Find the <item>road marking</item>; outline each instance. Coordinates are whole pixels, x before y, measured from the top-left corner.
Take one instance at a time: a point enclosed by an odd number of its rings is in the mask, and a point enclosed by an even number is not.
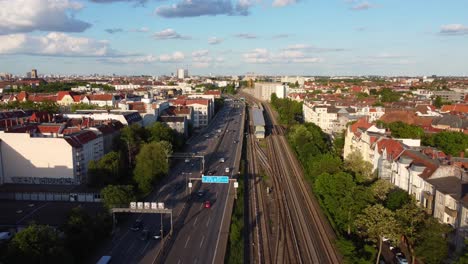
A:
[[[212,263],[214,264],[217,252],[220,236],[221,231],[225,215],[227,205],[228,199],[229,201],[230,189],[230,183],[228,186],[228,192],[226,198],[225,204],[224,207],[221,221],[221,225],[219,229],[217,239],[216,246],[214,252],[213,259]]]
[[[201,249],[204,242],[205,236],[203,236],[200,244],[200,247]]]
[[[144,248],[140,251],[140,254],[143,254],[144,253],[151,242],[151,240],[149,240],[146,244]]]
[[[211,220],[211,216],[210,216],[206,224],[207,228],[208,227]]]
[[[190,239],[190,236],[188,236],[188,237],[185,244],[184,248],[187,248],[188,243]]]
[[[195,226],[198,219],[198,216],[197,216],[193,224],[193,226]]]
[[[181,259],[179,259],[177,263],[178,264],[182,263],[181,262]]]
[[[17,224],[21,223],[23,220],[32,215],[37,211],[48,205],[50,203],[46,203],[42,205],[33,210],[27,214],[15,223]]]
[[[200,206],[200,209],[204,208],[203,207],[203,202]]]

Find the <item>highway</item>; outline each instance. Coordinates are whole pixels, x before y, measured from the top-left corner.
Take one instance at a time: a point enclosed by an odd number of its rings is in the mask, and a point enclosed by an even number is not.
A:
[[[212,263],[216,252],[223,249],[217,247],[220,243],[219,232],[222,220],[230,220],[222,218],[228,213],[224,211],[228,200],[228,184],[202,184],[198,181],[193,181],[193,188],[188,188],[186,183],[187,178],[201,178],[201,159],[193,158],[187,162],[180,160],[173,165],[169,174],[145,201],[165,202],[166,208],[173,209],[173,221],[176,227],[172,236],[168,236],[171,222],[169,215],[151,214],[135,214],[123,223],[118,223],[111,241],[100,250],[101,255],[96,256],[95,262],[102,255],[112,255],[112,263],[159,263],[161,258],[168,258],[164,263],[208,263]],[[238,167],[234,172],[235,160],[239,161],[241,153],[239,142],[242,133],[239,129],[242,117],[243,103],[226,102],[224,107],[220,110],[207,128],[198,136],[190,140],[185,152],[194,153],[205,156],[205,172],[215,171],[214,175],[230,175],[238,172]],[[148,229],[150,234],[156,233],[160,230],[162,223],[164,239],[142,239],[142,232],[129,230],[136,219],[142,220],[144,227]],[[163,243],[170,242],[171,246],[168,251],[161,255]],[[203,197],[197,197],[196,192],[200,188],[206,191]],[[203,208],[203,204],[207,199],[212,203],[211,208]],[[230,173],[225,173],[225,167],[230,167]],[[234,194],[234,189],[231,183],[230,193]],[[188,190],[192,192],[189,200],[187,196]],[[220,163],[220,157],[225,159],[225,163]],[[179,231],[177,223],[182,223]],[[200,250],[201,249],[210,249],[210,251]]]
[[[205,196],[194,198],[195,200],[189,212],[173,246],[164,263],[214,263],[216,254],[226,249],[220,247],[220,229],[222,221],[230,221],[227,217],[228,213],[226,209],[229,201],[228,196],[228,192],[232,195],[235,191],[232,184],[202,184],[200,189],[205,191]],[[233,175],[237,176],[238,168],[232,169],[238,166],[241,153],[241,149],[240,140],[243,135],[240,129],[243,118],[243,107],[238,108],[228,108],[224,119],[227,123],[223,137],[218,149],[213,155],[210,162],[209,171],[213,171],[213,175]],[[212,204],[211,208],[203,208],[203,201],[210,200]],[[229,174],[225,172],[227,166],[230,170]],[[220,158],[224,158],[224,163],[220,162]],[[228,238],[225,233],[224,239]]]

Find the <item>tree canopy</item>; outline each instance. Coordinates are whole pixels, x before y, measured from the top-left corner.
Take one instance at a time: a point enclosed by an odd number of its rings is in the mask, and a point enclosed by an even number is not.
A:
[[[156,142],[154,141],[143,145],[139,153],[136,157],[136,165],[134,171],[134,179],[142,193],[147,194],[152,190],[153,183],[161,179],[168,171],[169,167],[167,159],[167,156],[169,152],[168,147],[171,144],[160,142]]]
[[[136,199],[133,186],[129,185],[109,185],[101,190],[101,195],[105,206],[110,209],[110,208],[128,205],[131,201],[135,201]]]
[[[454,156],[458,156],[464,152],[468,149],[468,135],[461,132],[457,132],[443,131],[444,132],[437,133],[431,136],[429,136],[422,142],[427,145],[432,146],[441,150],[445,153]]]

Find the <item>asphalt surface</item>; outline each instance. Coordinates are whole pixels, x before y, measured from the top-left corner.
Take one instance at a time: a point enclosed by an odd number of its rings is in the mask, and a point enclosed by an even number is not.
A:
[[[164,202],[166,208],[173,209],[173,223],[177,220],[184,208],[189,211],[185,215],[184,224],[178,232],[173,245],[167,255],[166,263],[211,263],[217,249],[220,226],[223,219],[229,186],[231,186],[230,191],[235,191],[231,184],[202,184],[198,181],[193,181],[193,188],[187,188],[187,178],[201,178],[201,159],[193,158],[187,162],[180,160],[173,167],[159,189],[155,190],[145,201],[151,201]],[[112,263],[154,263],[165,240],[151,238],[153,233],[158,233],[162,228],[164,237],[170,232],[171,220],[169,215],[151,214],[134,214],[122,218],[117,216],[118,221],[111,241],[100,250],[101,254],[97,255],[94,264],[103,255],[112,255]],[[242,112],[242,107],[236,108],[232,102],[226,102],[224,107],[218,113],[203,133],[190,141],[187,152],[205,155],[205,171],[215,171],[214,175],[231,175],[233,171],[235,156],[241,154],[239,143],[234,143],[234,140],[239,141],[242,133],[239,129],[242,117],[238,114]],[[143,222],[144,228],[148,230],[150,234],[148,239],[142,238],[142,231],[131,231],[130,228],[137,218]],[[202,198],[195,194],[199,188],[206,191]],[[208,199],[211,203],[211,208],[203,208],[204,203]],[[226,167],[230,167],[230,173],[225,172]],[[225,162],[220,164],[220,158],[224,158]],[[192,194],[187,194],[189,190]],[[187,199],[190,195],[191,199]]]
[[[165,263],[175,263],[179,264],[188,263],[214,263],[215,255],[221,250],[226,250],[220,247],[219,241],[221,229],[221,225],[223,221],[229,221],[226,217],[226,207],[228,200],[228,191],[232,194],[235,190],[232,184],[202,184],[201,189],[206,191],[205,197],[197,197],[186,218],[183,227],[178,234],[177,239],[166,259]],[[231,176],[237,173],[236,169],[233,173],[233,168],[238,166],[235,163],[236,159],[241,153],[241,148],[239,141],[242,136],[243,131],[239,131],[243,120],[242,112],[242,108],[232,108],[227,107],[228,112],[223,120],[227,123],[224,135],[217,151],[213,156],[213,162],[210,166],[210,170],[216,171],[215,175],[227,175]],[[211,201],[211,208],[203,208],[203,202],[207,200]],[[230,173],[225,172],[226,167],[230,167]],[[224,163],[220,162],[221,157],[225,159]]]

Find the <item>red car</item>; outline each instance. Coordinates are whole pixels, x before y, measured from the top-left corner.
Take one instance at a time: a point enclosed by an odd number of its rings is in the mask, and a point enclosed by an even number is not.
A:
[[[204,202],[204,207],[207,208],[211,208],[211,202],[207,200],[207,201]]]

